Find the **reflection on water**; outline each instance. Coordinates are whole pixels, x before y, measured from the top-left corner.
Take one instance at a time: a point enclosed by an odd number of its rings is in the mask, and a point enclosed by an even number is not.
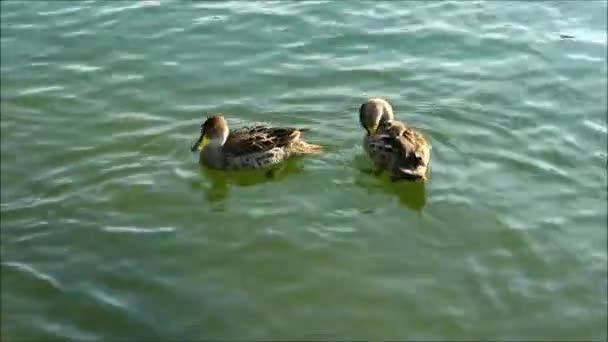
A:
[[[302,172],[302,168],[298,160],[293,159],[285,162],[270,170],[255,170],[227,171],[211,169],[203,165],[199,165],[201,174],[210,184],[205,192],[207,200],[211,203],[221,202],[228,194],[230,184],[243,187],[252,186],[273,182],[279,182],[289,177]]]
[[[385,193],[394,195],[398,198],[400,203],[419,213],[421,212],[426,203],[426,182],[420,181],[408,181],[404,180],[393,182],[391,181],[387,182],[383,180],[373,187]]]
[[[364,166],[363,156],[359,155],[354,158],[354,163],[357,167],[358,172],[354,183],[368,189],[379,190],[390,195],[397,196],[401,204],[419,213],[426,204],[426,186],[427,182],[419,181],[408,181],[406,180],[392,181],[386,172],[379,173],[371,166],[371,162]]]

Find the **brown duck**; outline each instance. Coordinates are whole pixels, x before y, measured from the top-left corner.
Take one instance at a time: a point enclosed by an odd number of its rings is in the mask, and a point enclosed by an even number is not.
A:
[[[424,181],[428,178],[431,146],[420,132],[402,122],[395,120],[392,107],[386,100],[379,98],[372,98],[360,106],[359,113],[360,123],[367,133],[363,141],[364,148],[377,167],[379,171],[385,170],[389,172],[393,180],[405,179],[412,180],[420,179]]]
[[[225,170],[258,169],[270,168],[292,157],[310,154],[316,154],[321,152],[321,146],[307,143],[301,139],[301,129],[288,127],[284,128],[260,126],[244,127],[230,132],[224,116],[214,115],[206,119],[201,126],[201,135],[191,149],[194,152],[199,150],[199,162],[211,168]]]

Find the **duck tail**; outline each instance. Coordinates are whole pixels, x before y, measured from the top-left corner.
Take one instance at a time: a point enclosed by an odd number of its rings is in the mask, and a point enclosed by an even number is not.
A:
[[[393,179],[414,180],[419,180],[426,181],[428,176],[427,169],[423,167],[415,168],[417,169],[412,169],[405,167],[397,167],[393,169],[392,175]]]
[[[294,147],[294,152],[297,154],[318,154],[322,152],[322,148],[320,145],[312,144],[302,141],[301,141],[295,146]]]

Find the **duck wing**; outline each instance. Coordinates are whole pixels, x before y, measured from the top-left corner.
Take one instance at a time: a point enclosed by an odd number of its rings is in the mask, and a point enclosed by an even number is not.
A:
[[[430,158],[430,147],[423,135],[416,130],[399,121],[391,120],[393,121],[384,122],[379,131],[383,138],[385,145],[390,146],[390,149],[395,157],[395,162],[393,166],[393,173],[399,177],[408,178],[424,178],[427,170]]]
[[[255,153],[260,153],[268,151],[274,148],[281,148],[289,145],[300,137],[300,129],[292,128],[257,126],[247,127],[232,131],[224,145],[224,152],[230,155],[239,156]]]
[[[397,161],[398,167],[410,169],[414,170],[420,167],[426,167],[429,160],[429,153],[428,146],[421,134],[407,129],[402,135],[394,138],[393,143],[393,147],[398,155]]]

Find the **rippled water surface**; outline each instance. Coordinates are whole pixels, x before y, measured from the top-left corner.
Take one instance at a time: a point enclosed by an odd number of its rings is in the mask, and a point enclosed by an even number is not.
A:
[[[605,340],[607,313],[607,124],[607,26],[605,1],[539,2],[465,1],[431,2],[369,2],[343,1],[213,2],[161,1],[1,1],[1,292],[3,340],[50,339],[166,339],[431,340]],[[325,146],[324,155],[292,161],[272,179],[254,172],[227,175],[199,168],[189,149],[206,114],[223,112],[233,127],[260,122],[309,128],[307,139]],[[398,117],[421,129],[433,144],[431,180],[424,186],[391,183],[385,176],[375,176],[360,144],[363,135],[356,112],[367,96],[382,96],[392,102]]]

